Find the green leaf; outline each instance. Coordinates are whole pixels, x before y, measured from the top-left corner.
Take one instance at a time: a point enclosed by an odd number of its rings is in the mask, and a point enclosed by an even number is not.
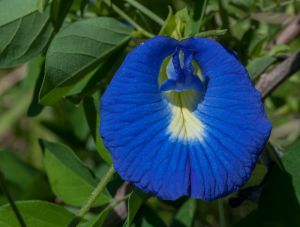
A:
[[[0,3],[0,16],[1,14],[0,21],[0,27],[1,27],[12,22],[32,13],[36,11],[37,10],[37,6],[36,1],[28,0],[1,0]]]
[[[25,201],[23,202],[16,202],[17,206],[25,222],[27,227],[66,227],[72,219],[74,215],[62,207],[48,202],[40,201]],[[0,226],[7,227],[13,227],[20,226],[13,211],[9,205],[5,205],[0,207]]]
[[[85,83],[80,82],[77,90],[73,88],[67,95],[69,95],[73,92],[75,95],[71,96],[72,101],[78,102],[77,103],[77,104],[81,102],[84,97],[90,96],[97,92],[102,91],[106,88],[107,83],[109,82],[117,70],[122,63],[126,55],[126,51],[123,49],[116,51],[111,55],[97,68],[84,78],[85,80],[87,77],[87,81],[85,81]],[[76,85],[75,88],[77,87]],[[76,90],[75,92],[73,91]]]
[[[196,201],[192,199],[188,199],[180,208],[177,213],[174,222],[172,223],[172,227],[179,226],[184,226],[188,227],[192,226],[194,216],[196,209]]]
[[[101,17],[103,18],[93,18],[75,22],[58,33],[53,40],[48,50],[46,57],[45,77],[43,83],[40,94],[40,103],[47,105],[51,105],[56,102],[71,89],[74,85],[78,81],[89,72],[98,66],[98,65],[115,51],[126,44],[130,39],[131,30],[125,25],[112,18]]]
[[[94,189],[97,184],[98,180],[91,172],[74,154],[70,149],[60,144],[43,141],[41,143],[43,147],[44,153],[44,161],[46,170],[50,183],[52,189],[55,195],[63,201],[68,204],[76,206],[80,206],[83,204]],[[110,199],[109,194],[105,193],[100,195],[93,206],[98,206],[107,203]]]
[[[92,97],[88,97],[84,99],[83,104],[86,118],[93,137],[96,144],[97,149],[103,159],[110,165],[112,164],[112,160],[111,156],[108,151],[105,147],[101,138],[99,134],[99,125],[100,115],[98,111],[97,110],[99,109],[99,105],[97,105],[97,108],[96,108],[94,99]],[[97,103],[97,104],[99,104],[99,99]]]
[[[138,190],[134,189],[130,196],[128,200],[128,216],[126,221],[124,224],[125,227],[127,227],[131,226],[136,215],[140,208],[148,197],[148,195]]]
[[[272,56],[267,55],[265,56],[259,57],[250,62],[247,66],[247,69],[249,73],[252,80],[256,79],[258,77],[270,66],[277,60],[276,58]]]
[[[37,8],[36,1],[28,0],[2,0],[0,3],[0,16],[1,14],[0,23],[0,68],[7,68],[22,64],[41,53],[46,47],[53,33],[53,27],[49,19],[49,10],[46,10],[44,13],[40,13]]]

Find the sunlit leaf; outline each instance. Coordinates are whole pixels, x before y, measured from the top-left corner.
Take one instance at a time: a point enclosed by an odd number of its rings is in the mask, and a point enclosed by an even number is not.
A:
[[[80,206],[86,201],[88,197],[94,189],[98,181],[88,168],[78,159],[70,149],[60,144],[47,142],[48,141],[42,141],[42,145],[44,150],[44,158],[45,166],[50,183],[52,189],[55,195],[63,201],[68,204],[76,206]],[[99,196],[94,204],[95,206],[107,203],[111,199],[107,193],[104,193]]]
[[[47,227],[66,227],[72,219],[74,215],[61,206],[51,203],[43,201],[25,201],[21,202],[16,202],[17,206],[25,222],[28,227],[36,227],[40,226]],[[19,226],[19,224],[15,214],[12,209],[9,205],[5,205],[0,207],[0,226],[7,227],[14,227]]]

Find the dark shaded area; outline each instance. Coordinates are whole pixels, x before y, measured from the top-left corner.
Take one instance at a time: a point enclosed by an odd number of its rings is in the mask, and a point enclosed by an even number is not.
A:
[[[272,170],[260,197],[258,205],[258,208],[254,211],[246,218],[234,227],[245,227],[249,226],[264,227],[278,226],[285,227],[295,227],[300,226],[300,207],[298,201],[292,182],[292,178],[290,174],[276,166]]]

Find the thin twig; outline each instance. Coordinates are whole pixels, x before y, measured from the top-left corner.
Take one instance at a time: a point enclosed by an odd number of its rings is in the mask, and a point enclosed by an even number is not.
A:
[[[149,38],[155,37],[153,36],[155,35],[147,31],[137,23],[128,15],[121,9],[117,6],[114,4],[109,1],[111,0],[101,0],[110,7],[118,14],[123,18],[126,20],[135,28],[145,36]]]
[[[24,78],[26,74],[27,66],[25,65],[23,65],[6,74],[0,81],[0,96],[3,94],[10,88],[20,81]]]
[[[0,172],[0,190],[1,188],[8,201],[21,227],[26,227],[26,225],[23,218],[16,205],[8,190],[6,186],[4,177],[1,171]]]
[[[291,42],[294,38],[300,34],[300,12],[279,34],[277,37],[276,42],[276,44],[287,44]]]
[[[284,61],[275,67],[271,72],[263,74],[260,78],[258,82],[256,84],[256,88],[261,92],[262,96],[263,99],[267,97],[276,87],[300,69],[300,51],[290,56]]]
[[[103,224],[103,227],[118,226],[125,220],[128,214],[127,205],[127,201],[123,201],[116,206],[114,208],[106,220]],[[124,198],[124,196],[128,195],[128,194],[131,189],[130,183],[124,182],[119,188],[116,193],[114,200],[119,200],[120,198]]]
[[[102,179],[91,194],[89,198],[88,198],[86,202],[79,211],[77,215],[71,222],[68,226],[77,226],[83,218],[84,217],[86,213],[88,213],[98,196],[104,191],[106,186],[113,176],[115,172],[113,166],[110,168]]]
[[[164,20],[150,10],[140,3],[135,0],[124,0],[134,7],[139,10],[147,16],[158,24],[158,25],[163,26],[164,24]]]
[[[276,8],[288,5],[289,4],[296,2],[300,2],[297,0],[290,0],[288,1],[276,3],[270,6],[263,8],[262,7],[262,12],[270,11],[274,9],[275,8]]]

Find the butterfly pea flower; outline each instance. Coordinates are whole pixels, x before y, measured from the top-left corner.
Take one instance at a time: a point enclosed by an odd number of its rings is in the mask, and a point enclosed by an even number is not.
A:
[[[179,41],[168,37],[158,36],[143,43],[130,52],[118,70],[101,99],[101,120],[100,133],[106,146],[111,153],[115,169],[121,177],[143,191],[151,193],[162,199],[174,200],[184,195],[205,200],[213,200],[237,190],[248,180],[259,156],[267,141],[271,130],[271,126],[265,114],[260,94],[253,86],[246,70],[234,54],[215,41],[205,38],[194,37]]]

